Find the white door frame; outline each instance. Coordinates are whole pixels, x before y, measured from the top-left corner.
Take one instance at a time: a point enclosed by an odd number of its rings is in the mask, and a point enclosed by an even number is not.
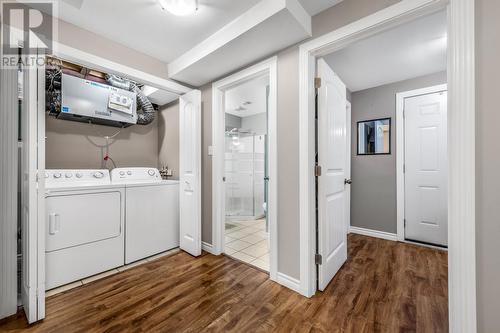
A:
[[[447,84],[443,84],[409,91],[400,92],[396,94],[396,159],[397,181],[396,179],[397,187],[397,239],[402,242],[406,242],[405,237],[404,219],[405,217],[405,187],[404,176],[405,144],[404,146],[405,138],[404,117],[403,113],[404,107],[404,103],[406,98],[447,91]]]
[[[475,224],[475,57],[474,34],[474,0],[403,0],[398,3],[343,27],[300,45],[299,58],[299,111],[300,215],[299,219],[300,241],[300,282],[302,294],[311,298],[316,289],[316,270],[314,262],[315,244],[315,232],[314,141],[314,90],[315,62],[316,58],[340,49],[358,40],[425,15],[447,8],[448,12],[448,94],[449,98],[448,137],[453,139],[454,144],[448,147],[449,161],[449,205],[449,250],[448,255],[449,285],[449,320],[451,332],[477,332],[476,319]]]
[[[224,158],[225,146],[224,139],[225,125],[224,92],[228,89],[251,79],[268,74],[269,78],[268,134],[268,193],[267,216],[269,227],[270,249],[270,279],[277,281],[277,258],[278,254],[277,233],[277,57],[273,57],[218,81],[212,84],[212,146],[213,150],[212,165],[212,217],[213,253],[218,255],[224,252],[224,199]]]
[[[351,125],[352,117],[352,104],[348,99],[346,102],[346,118],[347,128],[346,139],[347,143],[346,154],[347,158],[346,165],[346,178],[351,180],[352,176],[351,164],[352,160],[352,123]],[[347,217],[347,223],[346,230],[348,234],[350,233],[351,221],[351,215],[350,211],[351,207],[351,185],[349,184],[346,188],[346,195]]]

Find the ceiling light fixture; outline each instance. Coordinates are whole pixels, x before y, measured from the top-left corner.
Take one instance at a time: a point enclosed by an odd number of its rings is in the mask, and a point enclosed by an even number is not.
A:
[[[162,9],[167,11],[174,15],[179,16],[186,16],[195,13],[198,9],[198,0],[158,0]]]

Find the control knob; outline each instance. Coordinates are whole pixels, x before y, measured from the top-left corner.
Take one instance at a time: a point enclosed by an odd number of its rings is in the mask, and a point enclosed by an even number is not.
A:
[[[104,177],[104,174],[100,171],[96,172],[95,171],[94,176],[95,178],[100,179]]]

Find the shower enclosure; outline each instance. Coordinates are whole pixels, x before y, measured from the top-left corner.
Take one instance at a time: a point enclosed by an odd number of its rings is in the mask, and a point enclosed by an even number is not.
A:
[[[259,135],[234,129],[230,131],[226,132],[225,143],[225,174],[226,180],[225,184],[226,196],[226,219],[243,220],[258,219],[265,216],[264,201],[265,203],[265,177],[266,135]]]

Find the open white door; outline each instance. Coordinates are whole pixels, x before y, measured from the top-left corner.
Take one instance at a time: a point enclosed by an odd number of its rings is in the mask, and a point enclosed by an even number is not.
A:
[[[198,90],[193,90],[188,93],[180,97],[179,108],[180,130],[180,239],[180,248],[194,256],[199,256],[201,253],[201,148],[201,92]]]
[[[321,263],[318,267],[318,287],[322,292],[340,268],[347,259],[347,208],[346,204],[347,198],[346,183],[347,153],[346,149],[347,141],[346,87],[343,83],[323,59],[318,59],[318,75],[321,79],[321,85],[318,91],[318,165],[322,169],[317,179],[318,185],[317,199],[318,203],[318,253],[321,257]]]
[[[22,192],[21,199],[21,214],[23,246],[22,288],[21,292],[24,310],[29,324],[45,318],[45,221],[45,203],[44,199],[45,187],[45,115],[44,111],[45,103],[45,75],[43,66],[38,68],[31,66],[23,69],[23,94],[21,124],[22,134],[21,183]]]

